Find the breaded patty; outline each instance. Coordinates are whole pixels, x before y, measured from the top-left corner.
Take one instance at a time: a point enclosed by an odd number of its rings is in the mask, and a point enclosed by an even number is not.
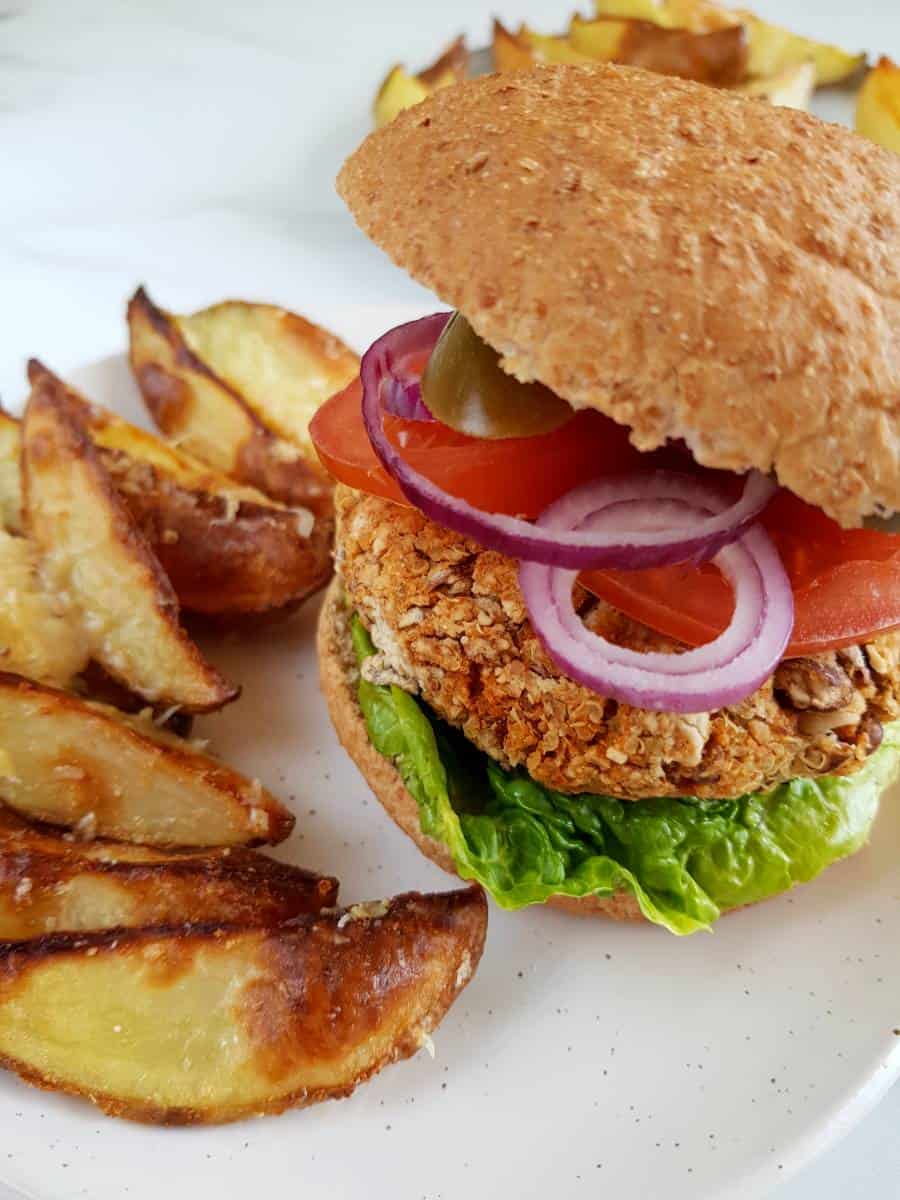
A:
[[[735,706],[707,713],[684,715],[645,711],[600,696],[563,675],[548,658],[531,627],[517,581],[517,563],[438,526],[415,510],[339,486],[336,492],[338,570],[350,602],[369,629],[379,654],[367,661],[365,675],[377,683],[390,682],[418,695],[440,716],[505,767],[524,767],[536,781],[559,791],[601,793],[631,799],[671,795],[724,798],[766,788],[795,777],[853,772],[880,743],[883,723],[900,715],[900,632],[883,634],[863,644],[809,658],[785,660],[759,691]],[[619,645],[675,652],[680,647],[583,592],[576,598],[585,623]]]

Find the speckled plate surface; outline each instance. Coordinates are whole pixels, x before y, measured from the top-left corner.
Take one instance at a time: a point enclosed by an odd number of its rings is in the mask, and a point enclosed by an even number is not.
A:
[[[583,921],[539,909],[510,915],[492,909],[488,946],[480,971],[435,1037],[437,1058],[421,1055],[388,1070],[347,1101],[219,1129],[161,1130],[108,1121],[86,1105],[33,1091],[11,1076],[0,1075],[0,1179],[40,1200],[147,1200],[289,1194],[341,1200],[458,1200],[501,1195],[575,1200],[604,1193],[626,1199],[717,1200],[760,1197],[861,1118],[900,1072],[900,961],[895,948],[900,908],[900,820],[895,795],[886,799],[871,848],[803,890],[722,921],[714,933],[678,940],[656,929]],[[336,743],[318,693],[313,645],[315,604],[290,625],[241,640],[209,640],[206,651],[244,690],[241,702],[199,725],[222,755],[281,794],[297,812],[297,832],[280,854],[339,876],[344,900],[371,898],[410,888],[447,889],[453,881],[421,857],[386,817]],[[144,420],[123,358],[115,357],[86,368],[72,378],[91,395],[131,419]],[[405,310],[346,311],[336,328],[357,345],[409,314]]]

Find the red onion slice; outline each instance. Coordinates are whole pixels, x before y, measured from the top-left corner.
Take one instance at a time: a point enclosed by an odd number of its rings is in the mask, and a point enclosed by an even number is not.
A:
[[[724,546],[737,540],[757,517],[776,490],[776,484],[756,471],[748,474],[741,499],[723,507],[719,496],[709,512],[703,512],[712,489],[691,477],[661,472],[603,480],[605,503],[593,503],[593,511],[617,501],[672,499],[690,505],[694,511],[683,513],[681,522],[667,529],[578,528],[574,519],[551,531],[508,515],[487,513],[444,491],[409,465],[387,437],[384,427],[385,388],[398,371],[409,378],[408,361],[432,349],[451,314],[440,313],[395,328],[374,343],[363,357],[361,367],[363,421],[375,453],[411,503],[436,522],[491,549],[522,560],[578,570],[604,567],[633,569],[710,559]],[[569,493],[558,502],[577,512],[596,484]]]
[[[385,385],[384,402],[384,411],[390,414],[407,420],[429,422],[436,420],[422,398],[420,380],[415,377],[396,374],[388,378]]]
[[[773,672],[789,640],[793,624],[793,596],[788,578],[771,540],[760,526],[754,527],[713,559],[731,584],[735,594],[735,609],[729,626],[715,641],[681,654],[641,653],[618,647],[587,629],[573,609],[572,594],[576,573],[533,563],[520,563],[520,585],[533,627],[551,659],[570,677],[599,694],[645,709],[681,713],[708,712],[737,702],[752,694]],[[632,502],[628,516],[629,526],[658,527],[685,516],[666,503]],[[620,525],[625,505],[617,504],[582,516],[582,524],[594,528]],[[549,523],[556,524],[562,505],[560,501]]]

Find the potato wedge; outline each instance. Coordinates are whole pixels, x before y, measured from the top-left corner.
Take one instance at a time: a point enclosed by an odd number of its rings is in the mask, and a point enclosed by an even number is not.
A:
[[[38,551],[31,541],[0,531],[0,668],[59,686],[67,686],[86,666],[89,656],[88,645],[78,623],[53,594],[46,589],[40,575]]]
[[[124,714],[140,716],[152,722],[154,726],[176,735],[180,739],[191,738],[195,721],[194,716],[175,707],[156,714],[145,701],[109,675],[100,664],[92,660],[72,683],[69,690],[81,697],[113,708]]]
[[[131,365],[147,406],[158,427],[191,454],[218,470],[288,505],[309,508],[319,516],[331,515],[331,484],[314,456],[308,437],[308,423],[319,405],[351,380],[360,367],[358,357],[337,338],[290,312],[273,306],[227,302],[188,316],[176,316],[160,310],[140,288],[128,305]]]
[[[543,35],[522,24],[517,35],[518,39],[530,49],[535,63],[554,64],[589,64],[592,60],[591,56],[574,48],[567,35]]]
[[[855,128],[860,134],[889,149],[900,152],[900,67],[887,57],[882,57],[877,64],[868,74],[859,93],[857,100]]]
[[[816,73],[813,62],[803,62],[786,69],[776,76],[756,79],[741,85],[735,89],[739,93],[764,99],[773,105],[808,111],[815,87]]]
[[[0,527],[11,533],[22,533],[20,454],[20,437],[18,421],[0,408]]]
[[[748,44],[745,28],[738,24],[702,33],[675,28],[665,28],[648,21],[633,19],[599,18],[590,22],[576,15],[572,19],[569,35],[571,45],[592,59],[620,63],[721,87],[734,86],[747,76]]]
[[[179,606],[172,586],[146,541],[130,517],[86,431],[77,406],[48,372],[36,375],[22,424],[24,521],[29,536],[40,550],[43,582],[75,618],[91,656],[132,691],[159,707],[177,705],[190,712],[209,711],[235,699],[238,693],[204,658],[179,624]]]
[[[842,82],[852,76],[866,64],[865,53],[849,53],[838,47],[799,36],[786,29],[762,20],[748,12],[741,12],[740,17],[747,26],[750,45],[748,71],[752,77],[769,77],[778,75],[791,67],[809,61],[814,64],[816,86],[830,85]]]
[[[116,488],[172,584],[182,609],[219,620],[289,612],[328,581],[331,574],[331,518],[316,520],[308,509],[294,509],[270,499],[254,488],[237,483],[176,448],[81,397],[38,362],[29,363],[29,381],[63,397],[82,422]],[[10,432],[0,420],[0,455],[6,441],[18,444],[18,427],[13,419]],[[0,489],[3,481],[3,461],[0,457]]]
[[[725,28],[741,23],[741,16],[737,11],[708,0],[594,0],[594,10],[597,17],[630,18],[647,21],[669,28],[680,28],[696,33],[706,33]]]
[[[387,1064],[415,1053],[429,1037],[474,972],[482,953],[487,917],[484,895],[475,888],[436,895],[411,894],[388,901],[304,918],[272,930],[206,926],[54,936],[18,945],[0,944],[0,1061],[35,1085],[88,1098],[109,1114],[146,1122],[177,1124],[225,1122],[345,1096]]]
[[[436,91],[465,79],[468,73],[468,53],[465,38],[460,36],[448,47],[432,65],[415,75],[411,74],[401,65],[395,65],[389,72],[378,89],[373,106],[374,121],[377,128],[389,123],[399,112],[420,102]]]
[[[452,85],[465,79],[468,73],[469,55],[465,35],[460,35],[445,49],[434,63],[417,74],[418,79],[433,91]]]
[[[62,931],[72,932],[165,924],[209,922],[271,925],[336,904],[337,882],[240,847],[199,851],[166,851],[106,841],[77,842],[53,830],[26,822],[9,810],[0,808],[0,941],[28,939]]]
[[[494,70],[501,73],[530,70],[536,61],[533,49],[518,33],[514,33],[504,26],[499,19],[494,18],[493,24],[492,47],[491,47]]]
[[[9,674],[0,674],[0,800],[28,818],[102,837],[155,846],[204,847],[277,843],[290,835],[294,817],[262,786],[200,752],[195,746],[157,728],[151,720],[119,713],[115,709]]]
[[[431,89],[416,76],[408,73],[402,65],[396,64],[388,73],[380,85],[373,104],[374,127],[379,128],[390,123],[400,112],[421,102],[431,94]]]
[[[596,16],[617,17],[631,17],[652,22],[670,28],[686,29],[696,33],[707,33],[743,23],[746,28],[749,41],[747,72],[750,77],[771,77],[803,62],[812,61],[815,65],[817,86],[837,83],[849,78],[865,64],[865,54],[849,54],[837,47],[797,35],[782,27],[764,21],[748,10],[734,9],[706,0],[595,0]]]

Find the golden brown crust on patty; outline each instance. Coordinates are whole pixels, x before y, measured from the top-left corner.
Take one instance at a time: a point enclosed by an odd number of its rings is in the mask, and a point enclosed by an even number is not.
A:
[[[524,767],[538,783],[563,792],[596,792],[631,799],[659,796],[731,797],[766,788],[796,777],[853,772],[880,742],[880,724],[900,715],[900,633],[880,635],[865,645],[807,659],[787,661],[752,697],[728,709],[697,715],[655,713],[608,701],[562,675],[547,657],[527,619],[513,561],[447,531],[414,510],[340,486],[336,489],[337,568],[349,601],[367,625],[379,652],[366,666],[367,677],[415,691],[437,713],[505,767]],[[673,649],[677,646],[598,601],[585,611],[589,624],[612,640],[636,648]]]
[[[378,752],[370,742],[363,717],[356,698],[355,684],[358,677],[346,626],[347,611],[342,602],[340,582],[335,579],[330,586],[321,611],[317,635],[320,683],[335,729],[342,744],[391,818],[416,844],[425,855],[446,871],[456,875],[454,860],[445,846],[422,832],[417,804],[392,763]],[[632,894],[623,892],[606,899],[589,896],[580,899],[566,896],[551,897],[547,903],[577,915],[597,915],[619,920],[645,920]]]
[[[363,230],[411,275],[465,314],[478,332],[505,356],[505,367],[523,379],[538,378],[577,407],[596,407],[632,429],[633,442],[644,451],[683,437],[701,463],[737,471],[775,469],[782,483],[848,526],[877,509],[900,510],[900,339],[900,159],[841,128],[801,113],[625,67],[547,67],[533,73],[477,79],[437,94],[368,138],[343,167],[337,186]]]

